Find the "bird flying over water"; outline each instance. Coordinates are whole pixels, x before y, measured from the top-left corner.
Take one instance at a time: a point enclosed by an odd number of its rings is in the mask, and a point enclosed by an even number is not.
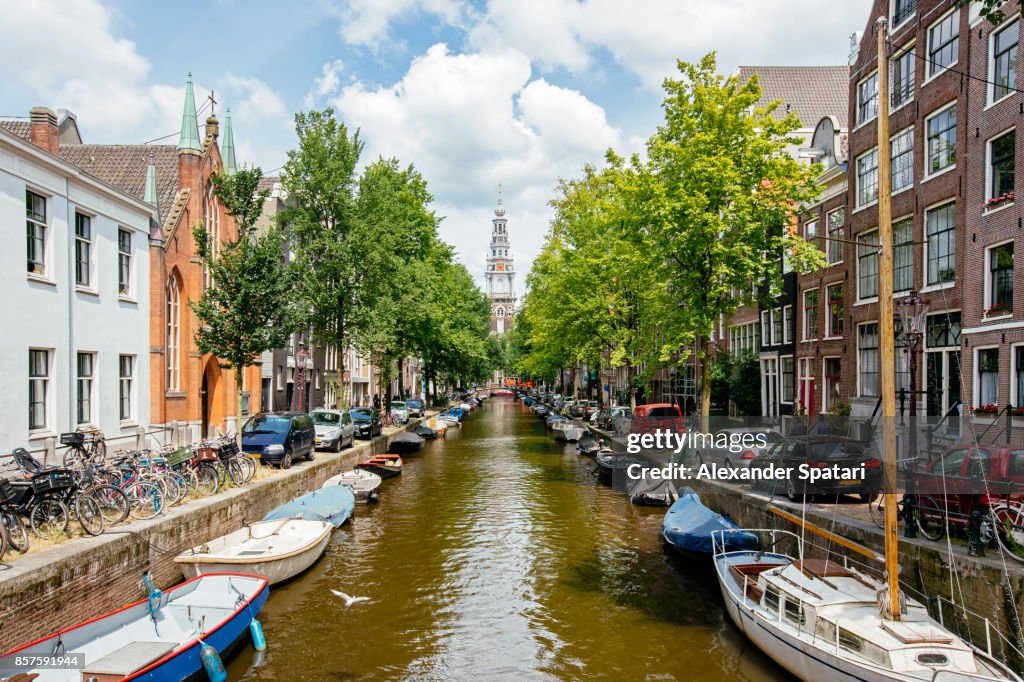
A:
[[[336,596],[344,600],[346,607],[349,607],[356,603],[370,601],[370,597],[353,597],[343,592],[332,589],[330,591]]]

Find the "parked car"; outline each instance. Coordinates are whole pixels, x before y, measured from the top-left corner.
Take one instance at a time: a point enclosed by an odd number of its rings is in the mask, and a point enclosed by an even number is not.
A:
[[[408,409],[410,417],[421,418],[425,415],[425,404],[423,400],[415,399],[409,399],[405,401],[405,403]]]
[[[405,402],[403,401],[391,401],[390,406],[390,411],[396,423],[401,424],[406,424],[409,420],[409,412]]]
[[[338,452],[346,445],[353,445],[355,436],[355,427],[349,413],[331,409],[317,409],[309,413],[315,428],[315,444],[318,449],[330,449]]]
[[[779,468],[792,469],[794,474],[776,482],[755,479],[751,479],[751,487],[755,490],[772,490],[784,494],[792,501],[799,501],[806,495],[821,495],[858,494],[867,499],[874,497],[881,489],[883,473],[881,462],[863,441],[833,436],[810,435],[785,438],[771,445],[767,450],[750,461],[749,469],[765,468],[772,464]],[[799,478],[800,465],[812,468],[829,468],[835,465],[844,468],[854,468],[864,466],[865,475],[864,479],[821,479],[813,483]]]
[[[715,464],[719,466],[729,467],[746,468],[755,457],[768,451],[771,445],[784,439],[783,435],[776,430],[766,427],[738,427],[717,430],[712,434],[718,439],[722,437],[718,434],[725,434],[731,442],[735,442],[742,438],[744,442],[752,446],[738,448],[722,447],[696,448],[697,463]],[[751,445],[750,441],[754,440],[759,434],[765,443],[763,447]],[[747,433],[751,437],[744,437]]]
[[[315,437],[315,428],[312,420],[308,414],[296,412],[265,412],[252,416],[242,428],[242,448],[245,452],[258,455],[264,463],[276,465],[286,469],[291,467],[294,461],[303,458],[312,461],[314,457]]]
[[[349,413],[355,427],[355,433],[356,437],[370,439],[382,433],[382,422],[379,410],[371,407],[358,407],[350,409]]]
[[[673,431],[681,433],[686,431],[685,422],[681,411],[678,405],[663,403],[657,403],[638,406],[633,411],[630,429],[631,433],[651,433],[658,429]]]
[[[617,406],[600,411],[597,417],[596,422],[597,427],[606,430],[613,430],[615,419],[624,418],[631,418],[631,409],[628,407]]]
[[[590,421],[593,416],[599,411],[600,407],[597,401],[592,400],[587,402],[584,408],[583,418],[587,421]]]

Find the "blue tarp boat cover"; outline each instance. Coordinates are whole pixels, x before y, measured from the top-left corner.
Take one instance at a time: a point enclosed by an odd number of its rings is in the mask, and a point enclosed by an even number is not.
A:
[[[337,528],[352,516],[355,504],[355,497],[350,487],[342,485],[338,485],[319,489],[308,493],[292,501],[278,507],[265,516],[263,520],[269,520],[291,518],[330,522]]]
[[[709,555],[713,553],[712,531],[736,531],[724,534],[726,551],[743,550],[755,550],[759,548],[759,540],[755,534],[742,530],[728,518],[714,512],[703,505],[698,495],[690,487],[680,487],[679,497],[666,513],[663,523],[663,535],[668,542],[675,547],[687,551]]]

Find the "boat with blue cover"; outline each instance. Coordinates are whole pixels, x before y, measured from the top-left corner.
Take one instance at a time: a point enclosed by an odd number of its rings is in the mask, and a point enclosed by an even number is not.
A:
[[[751,550],[759,550],[759,540],[755,534],[742,530],[728,518],[709,509],[702,504],[697,493],[688,487],[681,487],[678,492],[678,498],[666,513],[663,522],[663,536],[670,545],[683,551],[710,556],[714,551],[712,533],[719,531],[718,537],[724,541],[728,551]]]
[[[0,656],[0,679],[23,673],[39,682],[80,682],[84,680],[133,680],[155,682],[170,680],[207,679],[201,654],[217,659],[245,638],[268,596],[269,584],[265,577],[240,573],[212,573],[199,576],[162,592],[154,589],[147,598],[27,644]],[[19,660],[35,660],[55,655],[81,657],[81,664],[62,669],[17,666]]]
[[[300,518],[308,520],[329,522],[336,528],[342,525],[352,516],[355,506],[355,497],[351,489],[346,486],[332,486],[312,491],[274,509],[263,518],[264,521],[291,518]]]

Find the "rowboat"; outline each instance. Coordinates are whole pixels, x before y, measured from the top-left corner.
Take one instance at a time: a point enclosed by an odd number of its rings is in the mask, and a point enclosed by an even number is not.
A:
[[[321,489],[326,489],[332,486],[342,486],[350,488],[355,497],[355,501],[361,503],[376,501],[377,497],[377,491],[383,479],[377,474],[370,471],[359,469],[354,469],[329,478],[324,483]]]
[[[381,454],[374,456],[367,460],[356,465],[356,468],[372,472],[384,479],[390,478],[401,474],[403,463],[401,457],[396,454]]]
[[[740,550],[758,550],[760,541],[755,534],[740,530],[730,519],[709,509],[702,504],[698,495],[692,488],[684,487],[678,490],[678,498],[666,512],[663,522],[663,537],[672,547],[686,552],[704,555],[710,557],[713,551],[712,532],[719,531],[729,551]]]
[[[448,422],[438,417],[431,417],[425,421],[425,425],[436,433],[441,438],[445,437],[448,426]]]
[[[389,445],[391,450],[398,453],[409,454],[417,452],[423,448],[424,440],[421,436],[410,432],[403,432],[396,435]]]
[[[642,468],[650,466],[647,462],[637,457],[612,451],[601,451],[595,457],[597,465],[595,471],[598,475],[599,481],[610,484],[613,482],[614,472],[619,470],[624,476],[631,465],[637,465]]]
[[[556,440],[560,441],[575,442],[579,441],[587,432],[585,428],[570,421],[558,422],[552,425],[552,434]]]
[[[351,517],[354,511],[355,500],[354,491],[348,488],[334,487],[312,491],[274,509],[263,518],[264,521],[291,518],[299,518],[308,520],[329,522],[337,529]]]
[[[222,655],[247,635],[250,623],[266,601],[269,591],[266,577],[236,573],[205,574],[180,584],[162,593],[152,592],[150,597],[19,647],[0,657],[0,670],[4,677],[19,674],[38,675],[37,682],[80,682],[84,680],[137,680],[151,682],[188,679],[202,674],[203,664],[199,655],[205,643]],[[15,663],[19,658],[52,656],[58,651],[64,656],[82,656],[84,666],[71,669],[36,668]]]
[[[330,522],[286,518],[282,520],[259,521],[181,553],[174,559],[186,579],[199,575],[234,570],[266,576],[272,585],[291,578],[310,567],[324,553],[334,527]]]

